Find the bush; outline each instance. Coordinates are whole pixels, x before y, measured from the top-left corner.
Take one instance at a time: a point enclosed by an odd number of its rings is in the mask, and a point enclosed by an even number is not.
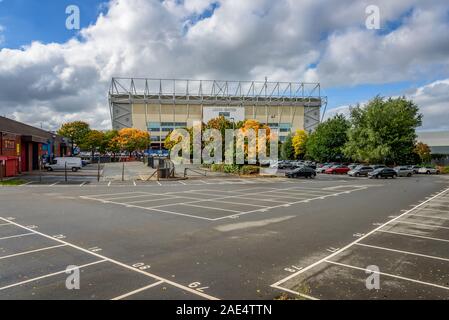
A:
[[[224,172],[226,173],[235,174],[239,174],[240,170],[240,166],[238,165],[232,164],[234,165],[224,165]]]
[[[216,172],[223,172],[224,170],[224,165],[222,164],[212,164],[210,167],[211,171]]]
[[[216,172],[220,172],[232,174],[238,174],[247,175],[258,174],[260,171],[260,167],[252,165],[238,165],[232,164],[234,165],[222,164],[212,164],[210,168],[211,168],[211,171]]]
[[[446,166],[441,168],[441,173],[445,174],[449,174],[449,166]]]
[[[260,170],[260,168],[256,166],[248,165],[241,167],[240,172],[242,175],[246,175],[259,174]]]

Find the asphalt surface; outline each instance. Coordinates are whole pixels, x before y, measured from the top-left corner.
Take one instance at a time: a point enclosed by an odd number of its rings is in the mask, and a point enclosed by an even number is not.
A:
[[[378,180],[320,175],[316,180],[257,179],[222,179],[210,178],[165,182],[97,182],[80,180],[70,183],[35,182],[19,187],[0,187],[0,299],[274,299],[285,293],[291,298],[324,299],[448,299],[449,243],[449,192],[449,178],[442,176],[419,176],[389,180]],[[379,267],[380,289],[366,289],[366,268],[373,265]],[[80,268],[80,290],[66,289],[67,277],[76,265]]]

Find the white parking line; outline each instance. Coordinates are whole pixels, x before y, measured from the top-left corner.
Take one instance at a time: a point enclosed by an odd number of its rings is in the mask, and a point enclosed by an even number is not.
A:
[[[354,245],[361,246],[376,249],[394,252],[399,253],[416,256],[422,257],[439,260],[445,261],[449,262],[449,259],[440,257],[422,254],[406,251],[394,249],[383,247],[371,245],[361,243],[357,243]]]
[[[0,228],[2,226],[12,225],[9,223],[3,223],[5,224],[0,224]]]
[[[74,268],[70,269],[66,269],[54,273],[48,274],[34,278],[23,281],[9,285],[0,288],[0,291],[10,288],[22,285],[28,283],[32,282],[46,278],[61,274],[68,272],[66,271],[74,270]],[[105,262],[107,261],[105,260],[101,260],[94,262],[80,266],[78,266],[79,269]]]
[[[114,298],[110,300],[120,300],[131,296],[146,290],[157,286],[165,282],[163,281],[159,281],[157,282],[152,284],[136,290],[130,292]]]
[[[56,186],[59,182],[60,181],[56,182],[54,184],[48,185],[51,187]]]
[[[447,239],[436,238],[432,237],[422,236],[420,235],[407,233],[390,231],[384,230],[377,230],[377,232],[389,233],[394,234],[407,236],[412,237],[422,238],[425,239],[438,241],[445,242],[449,242],[449,240]]]
[[[437,219],[445,220],[449,220],[449,217],[441,217],[428,215],[412,214],[410,216],[422,217],[426,218]]]
[[[29,231],[33,233],[66,245],[79,250],[80,251],[87,253],[96,257],[127,269],[147,276],[148,277],[163,281],[170,285],[174,286],[185,291],[192,293],[207,299],[214,300],[219,300],[212,296],[175,282],[161,277],[143,270],[137,269],[124,263],[118,261],[99,254],[88,250],[63,240],[57,239],[53,237],[38,231],[29,228],[15,222],[11,221],[11,223],[17,226]],[[0,220],[7,222],[8,220],[0,216]]]
[[[315,267],[329,259],[337,255],[370,236],[376,232],[388,232],[386,231],[382,231],[381,229],[393,222],[403,217],[417,209],[423,206],[427,203],[449,191],[449,188],[448,188],[418,205],[411,209],[406,211],[400,215],[392,219],[381,225],[352,242],[347,245],[324,258],[323,258],[296,272],[280,280],[271,286],[279,286],[289,280]],[[394,233],[393,231],[389,233]],[[446,241],[449,242],[449,240]]]
[[[182,205],[187,206],[196,207],[201,208],[213,210],[223,211],[237,213],[242,213],[242,211],[231,210],[229,209],[218,208],[206,206],[190,204],[185,203]]]
[[[4,240],[8,239],[21,237],[25,236],[34,235],[34,233],[32,232],[30,233],[26,233],[12,236],[4,237],[0,238],[0,240]]]
[[[81,187],[82,187],[88,183],[86,182],[84,182],[79,185]]]
[[[411,222],[400,220],[396,221],[399,223],[408,224],[414,225],[427,227],[431,227],[439,229],[445,229],[449,230],[449,227],[445,227],[436,225],[432,225],[420,223]]]
[[[443,286],[436,284],[422,281],[409,278],[391,274],[378,271],[370,271],[370,272],[389,277],[395,278],[412,282],[429,286],[436,287],[442,289],[449,290],[449,287]],[[367,271],[367,269],[345,264],[327,260],[324,261],[324,262],[344,267],[363,271]]]
[[[60,244],[62,245],[59,245],[43,248],[29,251],[13,254],[5,256],[1,256],[0,259],[1,260],[13,257],[24,255],[37,252],[49,250],[57,248],[67,246],[64,244]]]

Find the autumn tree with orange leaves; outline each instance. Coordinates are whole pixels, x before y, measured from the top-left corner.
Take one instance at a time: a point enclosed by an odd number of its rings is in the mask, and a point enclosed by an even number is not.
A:
[[[118,144],[122,150],[127,151],[130,155],[134,152],[144,150],[148,148],[150,141],[150,136],[148,132],[132,128],[124,128],[119,131],[117,137],[113,138],[112,143]]]

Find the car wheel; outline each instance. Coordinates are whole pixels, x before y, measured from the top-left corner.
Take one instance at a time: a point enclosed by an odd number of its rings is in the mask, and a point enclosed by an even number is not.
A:
[[[432,173],[429,171],[425,172],[429,175]]]
[[[356,173],[355,175],[356,177],[360,177],[360,173]]]
[[[395,179],[397,178],[397,175],[393,175],[392,178]]]
[[[48,167],[47,170],[49,172],[53,171],[54,170],[50,167]]]
[[[72,172],[77,172],[78,170],[78,168],[72,168]]]
[[[407,177],[411,177],[412,175],[413,174],[409,173],[408,172]]]
[[[439,175],[440,173],[439,169],[438,171],[437,169],[436,174]]]

